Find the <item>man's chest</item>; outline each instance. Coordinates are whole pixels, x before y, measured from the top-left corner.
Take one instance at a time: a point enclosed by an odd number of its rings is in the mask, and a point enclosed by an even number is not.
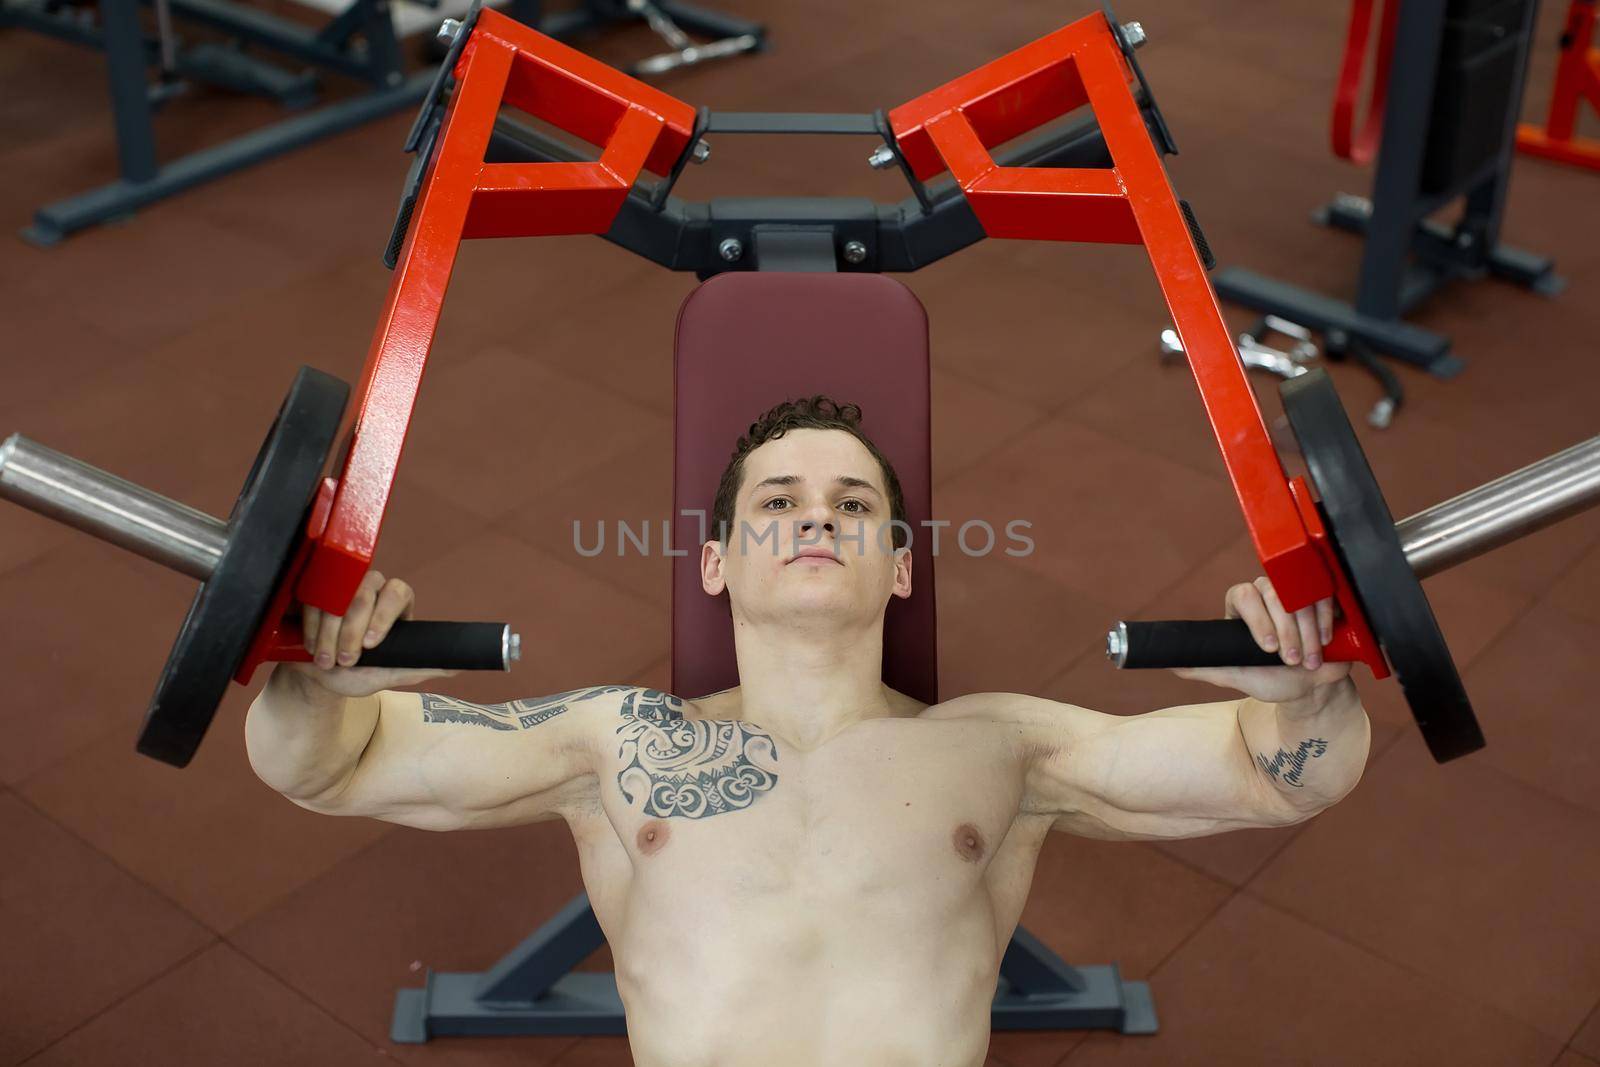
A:
[[[980,878],[1004,842],[1020,807],[1022,782],[1016,756],[985,723],[885,720],[859,724],[811,752],[792,749],[748,724],[735,721],[665,720],[626,723],[618,732],[599,771],[599,801],[606,826],[578,836],[588,866],[603,861],[633,881],[719,877],[751,894],[857,895],[904,884],[908,876],[944,878],[954,884]]]

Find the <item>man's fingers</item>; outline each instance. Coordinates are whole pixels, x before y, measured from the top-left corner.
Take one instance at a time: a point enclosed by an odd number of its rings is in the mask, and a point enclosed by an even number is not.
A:
[[[1277,633],[1281,649],[1280,656],[1285,663],[1293,665],[1300,662],[1301,651],[1299,627],[1294,618],[1285,611],[1269,579],[1263,576],[1255,580],[1254,585],[1260,592],[1270,614]]]
[[[337,643],[337,663],[342,666],[352,666],[359,657],[363,635],[369,627],[379,593],[385,582],[383,575],[375,571],[369,571],[351,601],[341,622]]]
[[[1314,669],[1320,666],[1322,661],[1320,636],[1318,629],[1315,606],[1311,605],[1301,609],[1295,613],[1294,617],[1298,627],[1305,666],[1309,669]]]
[[[303,644],[307,653],[314,653],[316,646],[316,641],[323,614],[321,610],[309,605],[302,605],[302,620]]]
[[[403,611],[408,613],[414,600],[414,593],[407,583],[396,579],[388,581],[378,595],[377,601],[360,642],[361,647],[370,649],[382,641]]]
[[[1332,598],[1324,598],[1315,605],[1319,633],[1321,644],[1326,645],[1331,641],[1334,612],[1334,603]]]
[[[1230,618],[1238,617],[1246,623],[1260,647],[1269,652],[1275,651],[1278,646],[1277,632],[1272,619],[1259,590],[1253,584],[1244,583],[1230,588],[1226,601],[1225,615]]]

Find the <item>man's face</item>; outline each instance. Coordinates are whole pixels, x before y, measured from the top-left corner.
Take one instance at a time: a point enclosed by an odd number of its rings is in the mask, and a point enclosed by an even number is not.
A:
[[[910,549],[895,550],[888,492],[879,464],[856,437],[844,431],[801,429],[765,443],[747,455],[727,546],[711,540],[702,547],[702,587],[713,596],[727,588],[736,617],[788,622],[804,617],[869,619],[883,611],[890,595],[910,596]]]

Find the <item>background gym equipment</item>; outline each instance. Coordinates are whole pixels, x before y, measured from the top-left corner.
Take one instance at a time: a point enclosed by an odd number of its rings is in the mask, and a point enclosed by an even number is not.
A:
[[[137,746],[139,752],[178,767],[186,766],[199,746],[231,679],[245,685],[263,656],[279,661],[309,662],[296,624],[286,619],[269,647],[260,647],[263,619],[284,616],[289,588],[281,580],[309,522],[313,530],[326,516],[326,498],[317,494],[349,392],[347,384],[311,368],[301,368],[266,438],[226,523],[15,434],[0,443],[0,496],[201,580],[201,584],[161,674]],[[508,669],[520,654],[520,639],[507,624],[397,621],[383,643],[360,653],[359,666],[400,666],[428,663],[447,669]]]
[[[1595,48],[1596,0],[1571,0],[1559,44],[1561,55],[1544,128],[1524,123],[1517,127],[1516,147],[1524,153],[1591,169],[1600,169],[1600,141],[1577,135],[1576,130],[1580,103],[1587,102],[1592,110],[1600,112],[1600,48]]]
[[[1453,377],[1465,364],[1450,352],[1450,338],[1405,321],[1405,316],[1449,281],[1494,276],[1552,296],[1563,287],[1549,260],[1499,243],[1517,119],[1536,4],[1533,0],[1386,0],[1381,17],[1368,114],[1359,124],[1356,112],[1375,0],[1355,0],[1334,110],[1333,138],[1336,155],[1364,163],[1378,146],[1371,199],[1341,194],[1315,215],[1315,220],[1365,237],[1355,300],[1350,303],[1234,266],[1217,272],[1215,290],[1224,299],[1304,325],[1322,334],[1330,355],[1367,349],[1423,367],[1438,377]],[[1460,217],[1449,228],[1429,220],[1431,215],[1461,201]],[[1392,376],[1385,380],[1390,416],[1400,400]]]
[[[431,70],[406,78],[387,0],[352,0],[320,30],[233,0],[157,0],[154,37],[145,32],[139,16],[139,0],[99,0],[95,8],[51,0],[0,0],[0,27],[18,26],[105,51],[117,143],[119,180],[38,208],[23,237],[44,248],[85,227],[123,216],[190,187],[416,104],[433,79]],[[305,107],[317,97],[317,72],[337,74],[367,84],[367,90],[168,161],[158,159],[154,117],[159,107],[191,82],[265,95],[291,108]],[[229,40],[187,43],[178,36],[179,27],[211,30]],[[294,65],[293,69],[273,64],[247,51],[247,47],[278,53]],[[146,73],[153,57],[160,71],[153,85]]]
[[[678,0],[586,0],[574,9],[544,15],[542,0],[513,0],[507,10],[513,18],[553,38],[571,41],[593,31],[624,22],[643,20],[669,49],[631,64],[630,73],[642,76],[655,75],[717,59],[761,51],[765,46],[765,29],[762,25]],[[692,32],[710,39],[696,42],[687,35]]]
[[[1419,581],[1600,503],[1600,435],[1395,523],[1326,372],[1318,370],[1281,385],[1285,409],[1318,493],[1317,514],[1327,530],[1327,541],[1397,676],[1416,721],[1436,761],[1445,762],[1481,748],[1485,742],[1455,666]],[[1279,665],[1280,656],[1261,650],[1246,623],[1236,620],[1121,622],[1107,635],[1107,656],[1119,667]],[[1331,644],[1326,651],[1328,660],[1342,659]]]

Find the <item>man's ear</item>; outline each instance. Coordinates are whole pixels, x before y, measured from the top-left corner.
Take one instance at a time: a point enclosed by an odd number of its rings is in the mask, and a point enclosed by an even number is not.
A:
[[[912,593],[912,550],[908,547],[896,550],[895,575],[892,594],[907,599]]]
[[[720,595],[726,588],[726,581],[723,573],[724,561],[722,553],[723,547],[719,541],[711,540],[702,544],[702,555],[700,567],[702,580],[702,587],[707,594],[713,596]]]

